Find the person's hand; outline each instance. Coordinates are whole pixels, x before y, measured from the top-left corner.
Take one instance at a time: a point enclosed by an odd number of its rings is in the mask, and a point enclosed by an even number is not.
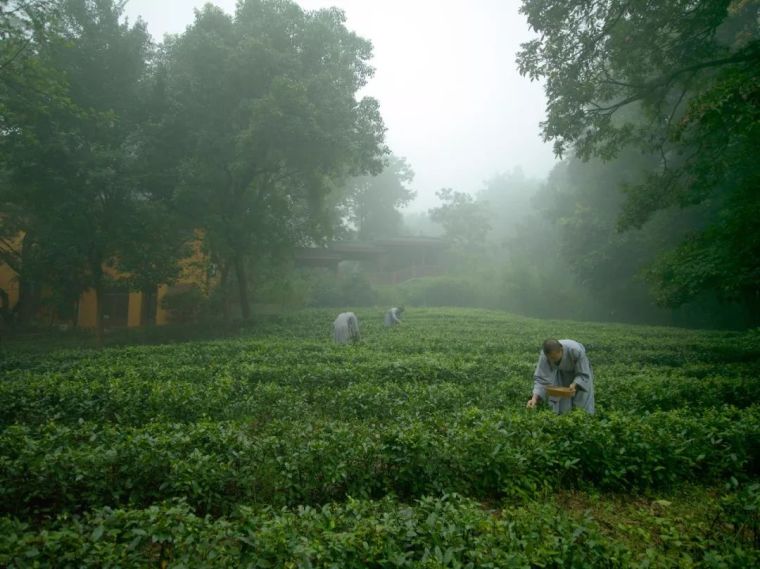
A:
[[[570,383],[572,384],[569,386],[570,390],[571,388],[572,396],[575,396],[577,391],[577,387],[575,383]]]
[[[531,409],[535,408],[538,402],[538,398],[534,395],[527,403],[526,408]]]

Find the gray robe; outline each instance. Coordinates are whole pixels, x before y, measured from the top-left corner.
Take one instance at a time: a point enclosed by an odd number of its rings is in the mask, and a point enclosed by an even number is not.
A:
[[[400,323],[401,322],[398,311],[398,307],[392,307],[386,314],[384,319],[384,323],[386,327],[390,327]]]
[[[563,347],[563,356],[557,367],[551,364],[545,354],[541,351],[534,375],[534,385],[533,394],[538,396],[549,404],[556,413],[561,414],[568,412],[573,408],[580,408],[591,414],[595,413],[593,373],[583,345],[573,340],[565,339],[560,341]],[[562,398],[547,395],[545,386],[558,386],[569,387],[574,381],[576,385],[576,395],[571,398]]]
[[[350,342],[355,342],[360,339],[359,324],[356,315],[352,312],[346,312],[338,315],[338,316],[334,322],[334,342],[344,344]]]

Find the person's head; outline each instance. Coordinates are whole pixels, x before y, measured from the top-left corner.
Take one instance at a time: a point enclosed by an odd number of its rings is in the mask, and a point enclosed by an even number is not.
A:
[[[551,338],[544,340],[542,350],[546,357],[553,365],[557,365],[562,360],[563,350],[562,344],[558,340]]]
[[[403,313],[405,310],[404,306],[398,306],[397,309],[398,313]]]

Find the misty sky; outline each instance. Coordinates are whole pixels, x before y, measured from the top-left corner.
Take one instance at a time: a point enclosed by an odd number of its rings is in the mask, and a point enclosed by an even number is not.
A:
[[[475,192],[494,174],[521,166],[528,176],[545,177],[554,162],[550,145],[542,142],[538,124],[544,116],[544,99],[541,86],[520,76],[516,69],[515,55],[521,43],[532,36],[523,16],[518,13],[520,0],[296,0],[305,10],[336,6],[346,11],[348,27],[373,42],[375,75],[363,93],[378,98],[387,130],[386,142],[395,154],[406,157],[417,175],[412,185],[419,195],[407,211],[421,211],[437,204],[435,192],[444,186],[461,191]],[[126,13],[132,21],[141,15],[155,40],[159,41],[165,33],[180,33],[194,20],[193,9],[207,3],[203,0],[128,0]],[[212,0],[229,13],[233,13],[236,0]]]

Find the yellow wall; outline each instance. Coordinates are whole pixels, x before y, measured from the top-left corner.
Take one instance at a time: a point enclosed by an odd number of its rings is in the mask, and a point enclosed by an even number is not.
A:
[[[8,293],[9,301],[11,309],[17,303],[19,296],[19,285],[16,273],[6,265],[3,263],[0,267],[0,287]]]
[[[129,294],[128,305],[128,327],[136,327],[141,325],[141,316],[142,300],[143,294],[132,292]]]
[[[85,328],[92,328],[96,326],[96,296],[94,290],[89,290],[80,297],[79,309],[78,326]],[[139,327],[141,323],[142,294],[133,292],[129,294],[128,307],[128,314],[127,327]]]
[[[180,262],[181,271],[177,284],[191,284],[198,287],[207,295],[212,284],[207,277],[206,270],[206,258],[202,248],[202,235],[201,231],[196,231],[195,239],[191,244],[191,254],[185,259]],[[88,290],[80,296],[78,315],[78,326],[85,328],[94,328],[96,324],[96,296],[94,290]],[[19,291],[15,273],[8,266],[3,264],[0,268],[0,287],[8,292],[11,306],[15,305],[18,300]],[[128,327],[140,326],[143,294],[138,292],[129,293],[128,311]],[[167,324],[169,320],[169,313],[161,307],[161,301],[170,289],[167,285],[160,285],[158,291],[157,298],[156,321],[157,325]],[[114,273],[112,269],[106,266],[105,271],[112,277],[122,276]]]
[[[87,290],[80,298],[79,305],[78,319],[77,326],[85,328],[92,328],[96,327],[96,295],[94,290]]]
[[[0,288],[4,289],[8,294],[11,309],[18,302],[19,296],[19,284],[16,273],[7,265],[1,262],[0,263]],[[23,237],[22,233],[15,241],[11,242],[11,247],[15,249],[20,249],[21,244]],[[1,215],[0,217],[0,223],[2,220]]]

